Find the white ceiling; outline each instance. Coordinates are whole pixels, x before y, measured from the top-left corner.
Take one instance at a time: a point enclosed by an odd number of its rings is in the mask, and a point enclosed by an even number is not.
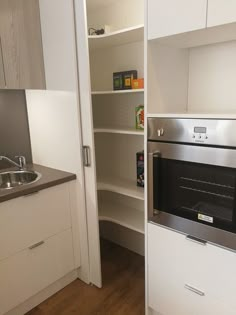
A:
[[[93,10],[103,6],[107,6],[113,3],[114,2],[118,1],[116,0],[87,0],[86,3],[87,1],[87,6],[88,10]]]

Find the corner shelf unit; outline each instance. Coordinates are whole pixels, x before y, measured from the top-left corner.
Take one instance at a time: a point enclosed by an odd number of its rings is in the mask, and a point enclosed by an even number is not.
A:
[[[132,128],[125,128],[112,126],[110,127],[106,127],[94,128],[94,133],[109,133],[120,134],[133,135],[140,136],[144,136],[144,132],[143,130],[139,130]]]
[[[144,235],[144,189],[136,186],[136,152],[142,151],[144,147],[144,131],[135,129],[135,107],[144,104],[144,89],[112,90],[112,73],[134,69],[138,71],[138,77],[144,77],[144,47],[143,0],[122,0],[108,3],[98,9],[94,7],[88,15],[88,28],[99,28],[106,24],[112,26],[115,31],[105,35],[88,35],[90,66],[92,112],[96,167],[98,211],[99,220],[112,222]],[[126,179],[118,178],[123,173]],[[131,12],[130,7],[136,8]],[[130,14],[134,15],[129,20]],[[120,198],[123,203],[119,204]]]
[[[105,203],[107,204],[102,204],[101,209],[99,209],[99,220],[102,221],[107,221],[115,223],[142,234],[144,234],[144,212],[130,207],[129,206],[125,207],[110,203]]]
[[[91,94],[94,95],[106,95],[127,94],[140,93],[144,93],[144,89],[128,89],[126,90],[119,90],[97,91],[92,91]]]
[[[112,192],[126,196],[136,199],[144,201],[144,190],[142,187],[138,187],[136,186],[136,182],[131,180],[129,181],[121,179],[117,179],[111,178],[113,179],[100,180],[97,184],[97,190],[104,191],[108,191]]]
[[[123,45],[130,43],[144,40],[144,25],[142,24],[140,25],[139,25],[123,29],[107,34],[101,35],[90,35],[88,36],[89,44],[89,48],[92,50],[107,48],[114,46],[118,46]]]

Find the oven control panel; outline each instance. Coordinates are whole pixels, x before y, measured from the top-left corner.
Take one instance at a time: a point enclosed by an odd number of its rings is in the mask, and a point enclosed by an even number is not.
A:
[[[208,139],[207,129],[206,127],[196,126],[195,125],[193,132],[192,138],[197,142],[203,142]]]

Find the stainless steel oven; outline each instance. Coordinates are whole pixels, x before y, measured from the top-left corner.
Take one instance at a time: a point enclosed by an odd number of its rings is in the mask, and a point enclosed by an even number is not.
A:
[[[148,118],[148,201],[149,221],[180,231],[201,242],[211,242],[231,249],[236,250],[236,120],[192,119]]]

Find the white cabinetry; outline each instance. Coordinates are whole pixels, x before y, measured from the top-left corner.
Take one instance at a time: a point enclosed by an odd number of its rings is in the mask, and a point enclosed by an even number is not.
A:
[[[87,17],[79,16],[79,12],[83,12],[80,7],[76,8],[77,34],[78,44],[83,39],[86,44],[78,46],[78,56],[79,70],[81,74],[80,87],[80,95],[81,103],[83,144],[90,148],[90,166],[85,168],[85,184],[88,213],[88,231],[89,239],[91,282],[100,287],[101,281],[99,239],[100,235],[99,226],[99,221],[108,221],[132,230],[134,235],[144,234],[144,189],[136,186],[136,153],[143,150],[144,138],[144,132],[135,129],[135,107],[144,104],[144,89],[134,90],[125,90],[113,91],[113,73],[130,70],[137,70],[139,79],[144,77],[144,31],[143,0],[98,1],[86,0]],[[89,34],[88,30],[99,29],[105,25],[110,25],[110,32],[103,35]]]
[[[206,28],[207,0],[148,0],[148,39],[152,39],[186,32]]]
[[[67,183],[40,191],[36,194],[17,198],[0,204],[0,246],[1,250],[0,255],[0,315],[4,314],[38,293],[76,268],[74,258],[73,234],[71,227],[71,223],[70,185]]]
[[[235,281],[236,275],[235,267],[236,259],[236,254],[213,245],[203,245],[191,241],[181,234],[153,224],[148,224],[148,302],[148,307],[163,315],[218,315],[223,314],[232,315],[235,313],[236,303],[234,296],[236,285]]]
[[[207,27],[210,27],[224,24],[236,22],[236,1],[234,0],[226,0],[228,1],[222,0],[208,0],[208,12]]]

